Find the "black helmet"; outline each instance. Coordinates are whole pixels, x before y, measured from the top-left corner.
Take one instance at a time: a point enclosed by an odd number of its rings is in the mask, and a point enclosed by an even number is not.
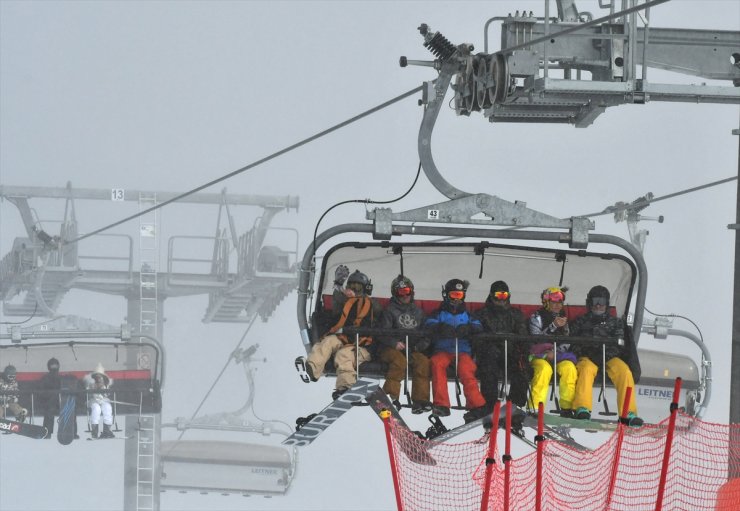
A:
[[[47,365],[47,369],[50,371],[54,370],[58,370],[60,366],[60,364],[59,360],[53,357],[48,360]]]
[[[469,285],[469,282],[466,280],[454,279],[450,279],[445,285],[443,289],[443,297],[447,298],[449,292],[454,291],[461,291],[466,292]]]
[[[10,379],[11,376],[14,380],[17,372],[16,369],[13,365],[9,365],[5,367],[3,374],[6,379]]]
[[[362,285],[363,293],[366,295],[370,295],[372,292],[373,286],[370,279],[363,273],[357,270],[349,276],[347,280],[347,288],[351,287],[350,284],[358,283]]]
[[[508,284],[501,280],[499,280],[492,283],[490,290],[489,296],[486,301],[488,304],[492,304],[495,307],[509,307],[511,295]]]
[[[493,282],[490,288],[490,294],[494,294],[496,292],[511,292],[507,283],[501,280],[497,281]]]
[[[591,288],[588,293],[586,299],[586,305],[589,310],[593,304],[593,298],[599,297],[600,298],[605,298],[607,302],[606,305],[609,306],[610,295],[609,291],[605,286],[598,285]]]
[[[413,299],[414,293],[414,284],[409,278],[400,274],[391,282],[391,292],[393,297],[398,297],[398,289],[410,288],[411,289],[410,293]]]

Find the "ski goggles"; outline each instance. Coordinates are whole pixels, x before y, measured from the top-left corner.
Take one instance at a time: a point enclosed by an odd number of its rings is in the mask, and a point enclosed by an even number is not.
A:
[[[553,302],[563,302],[565,298],[564,294],[559,291],[555,291],[557,292],[552,292],[545,295],[545,299],[548,301]]]
[[[465,295],[465,291],[459,291],[455,290],[457,291],[449,291],[447,294],[450,299],[459,300],[460,300],[464,299]]]
[[[607,306],[608,304],[608,299],[603,297],[592,297],[591,302],[592,306]]]
[[[407,286],[408,287],[403,287],[397,288],[396,293],[399,296],[408,296],[412,294],[413,290],[412,288]]]
[[[508,300],[510,297],[510,292],[506,291],[497,291],[492,293],[492,296],[497,300]]]

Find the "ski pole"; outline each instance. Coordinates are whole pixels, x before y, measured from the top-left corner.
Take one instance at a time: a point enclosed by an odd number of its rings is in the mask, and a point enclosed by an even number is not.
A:
[[[117,407],[118,401],[115,400],[115,391],[113,394],[113,400],[109,399],[109,401],[113,404],[112,408],[113,420],[114,431],[118,432],[121,429],[118,427],[117,420]]]
[[[456,335],[455,340],[455,382],[456,398],[457,406],[461,408],[461,402],[460,395],[461,393],[459,379],[459,373],[458,368],[459,358],[458,339]]]
[[[356,380],[359,379],[359,333],[356,333],[355,342],[355,351],[356,365],[355,363],[356,369]]]
[[[600,395],[599,399],[602,400],[604,411],[599,414],[601,415],[608,416],[612,416],[618,414],[615,412],[611,412],[609,409],[605,393],[606,381],[606,370],[605,347],[605,343],[602,343],[602,383]]]
[[[87,421],[88,427],[87,432],[91,432],[92,431],[91,426],[90,411],[91,409],[89,400],[89,396],[86,392],[86,403],[87,417]],[[61,411],[61,393],[59,396],[60,408]]]
[[[508,339],[505,339],[504,344],[504,380],[501,387],[501,392],[508,401]]]
[[[406,366],[404,386],[404,393],[406,397],[408,406],[412,406],[412,402],[409,390],[409,371],[410,363],[409,358],[410,354],[409,345],[409,339],[408,334],[405,337],[405,350]]]
[[[552,388],[552,398],[555,404],[555,412],[558,413],[560,412],[559,402],[557,392],[558,379],[557,366],[557,344],[555,341],[553,344],[553,360],[552,365],[553,369]]]

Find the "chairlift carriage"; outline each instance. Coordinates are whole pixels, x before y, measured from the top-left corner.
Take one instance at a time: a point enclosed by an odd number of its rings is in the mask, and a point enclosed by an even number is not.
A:
[[[177,439],[162,441],[159,471],[161,489],[190,492],[273,496],[286,494],[296,471],[297,455],[296,450],[277,445],[265,445],[263,438],[274,434],[285,437],[291,434],[291,427],[281,422],[258,419],[252,408],[256,389],[254,378],[254,362],[265,362],[254,356],[259,346],[254,345],[244,350],[238,349],[228,358],[244,368],[248,393],[245,403],[235,411],[200,416],[189,419],[178,418],[172,423],[163,424],[163,428],[175,428],[180,434]],[[218,438],[182,438],[186,431],[217,431]],[[251,410],[257,423],[245,418],[246,412]],[[262,438],[259,443],[248,440],[258,435]]]
[[[19,404],[28,410],[32,421],[37,417],[43,417],[45,410],[44,404],[50,399],[61,400],[61,390],[50,390],[41,388],[41,379],[47,372],[47,362],[54,357],[60,362],[60,376],[74,378],[76,399],[75,415],[88,416],[88,401],[93,395],[83,386],[83,378],[101,365],[113,382],[107,394],[112,404],[114,418],[127,415],[141,416],[160,413],[162,404],[161,389],[163,381],[164,353],[158,339],[142,337],[140,342],[132,341],[130,330],[125,324],[118,329],[92,320],[75,316],[63,316],[31,327],[23,328],[16,327],[0,337],[12,339],[10,344],[0,344],[0,367],[11,365],[16,368],[19,388]]]
[[[626,320],[630,317],[635,340],[639,337],[641,317],[630,314],[632,303],[637,307],[644,305],[647,278],[645,265],[640,253],[620,238],[602,235],[591,235],[591,242],[611,244],[628,254],[509,244],[486,241],[495,238],[519,239],[520,243],[534,239],[559,243],[552,233],[481,229],[458,227],[414,227],[418,234],[427,238],[432,235],[487,239],[483,241],[341,242],[330,247],[324,254],[319,268],[302,278],[298,315],[307,352],[325,332],[326,317],[331,315],[334,271],[341,263],[353,270],[358,269],[370,277],[373,283],[373,296],[385,305],[390,298],[390,282],[401,273],[414,282],[416,304],[429,314],[441,305],[441,286],[452,277],[470,281],[466,297],[467,308],[474,312],[484,305],[492,281],[505,280],[511,289],[513,306],[519,308],[526,317],[541,307],[541,289],[555,285],[568,285],[566,309],[569,322],[586,312],[585,297],[591,287],[597,284],[605,285],[611,292],[611,313]],[[688,413],[698,414],[707,401],[704,397],[710,383],[705,372],[700,372],[698,365],[688,356],[638,349],[642,372],[636,390],[638,396],[646,396],[639,403],[641,414],[653,422],[663,418],[677,375],[684,379],[681,400]],[[358,375],[384,378],[386,366],[377,360],[360,364]],[[368,230],[356,225],[334,228],[332,232],[367,234]],[[615,405],[614,395],[610,390],[604,403]],[[399,234],[412,235],[404,226],[399,226]],[[309,251],[304,259],[304,265],[314,256]],[[594,393],[600,394],[601,386],[595,385]],[[325,239],[319,235],[317,246]]]
[[[698,364],[691,357],[643,349],[638,350],[642,371],[636,390],[641,414],[650,421],[665,417],[676,376],[684,380],[680,403],[689,414],[700,416],[710,401],[711,361],[702,341],[690,333],[674,330],[659,318],[653,322],[643,319],[649,274],[641,253],[645,232],[636,229],[646,198],[613,210],[628,221],[632,243],[615,236],[593,233],[595,225],[588,217],[557,218],[495,196],[462,191],[447,182],[433,160],[430,138],[449,87],[454,90],[454,106],[458,116],[480,111],[492,122],[559,122],[586,128],[609,106],[652,101],[696,101],[731,104],[740,103],[737,88],[666,85],[646,82],[648,66],[736,82],[740,77],[736,53],[728,60],[738,40],[738,33],[658,28],[637,28],[637,12],[651,5],[634,3],[621,13],[611,1],[609,15],[595,20],[590,13],[579,13],[573,0],[558,0],[558,25],[552,25],[546,1],[544,19],[525,14],[494,17],[485,24],[486,51],[474,55],[472,45],[452,43],[423,23],[419,28],[425,46],[435,57],[435,61],[413,61],[401,56],[401,66],[416,65],[432,67],[439,75],[421,87],[424,112],[417,143],[421,166],[432,185],[449,200],[403,212],[380,207],[366,213],[367,222],[337,225],[318,235],[305,252],[300,273],[297,318],[302,340],[307,353],[326,331],[325,318],[331,307],[334,270],[341,264],[362,271],[373,280],[374,297],[387,302],[391,280],[400,273],[414,280],[416,301],[428,314],[441,303],[441,286],[452,277],[471,281],[466,300],[473,311],[482,305],[491,282],[504,279],[512,289],[514,305],[528,315],[541,305],[540,292],[551,285],[568,285],[568,320],[584,313],[587,290],[600,283],[611,291],[613,312],[630,324],[636,345],[644,331],[662,339],[669,335],[684,337],[699,346]],[[501,51],[488,54],[488,27],[492,21],[501,21]],[[357,374],[384,378],[382,363],[370,362],[357,367]],[[641,76],[635,68],[638,62],[643,66]],[[651,61],[645,61],[649,43]]]

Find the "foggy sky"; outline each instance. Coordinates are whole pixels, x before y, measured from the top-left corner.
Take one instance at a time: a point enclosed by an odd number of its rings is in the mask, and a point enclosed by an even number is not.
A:
[[[430,61],[416,27],[423,21],[455,43],[469,42],[482,52],[484,21],[525,8],[543,16],[542,1],[458,2],[297,2],[145,2],[0,1],[0,185],[102,188],[184,191],[226,174],[437,77],[432,68],[398,67],[398,56]],[[651,192],[660,196],[737,174],[738,106],[655,103],[608,108],[587,130],[558,125],[492,124],[479,114],[458,118],[450,108],[441,111],[431,143],[436,163],[445,178],[462,191],[488,193],[563,218],[595,211]],[[734,232],[726,228],[735,219],[735,182],[651,205],[642,214],[665,217],[665,222],[640,225],[650,230],[644,254],[650,273],[647,307],[654,312],[686,315],[698,323],[714,361],[713,399],[706,420],[728,422]],[[319,217],[331,204],[350,199],[389,200],[409,188],[418,167],[417,138],[422,111],[413,97],[208,190],[300,196],[300,211],[279,214],[272,224],[299,230],[301,257]],[[287,496],[273,498],[163,493],[161,509],[385,510],[395,507],[381,424],[366,409],[354,410],[299,454],[297,475]],[[122,505],[123,442],[76,442],[69,446],[2,436],[0,440],[0,510],[120,509]],[[243,333],[245,325],[201,324],[207,298],[170,298],[165,305],[168,384],[164,391],[163,423],[193,413]],[[331,380],[305,386],[297,377],[291,362],[303,352],[295,316],[295,293],[291,293],[268,323],[256,323],[245,345],[257,342],[266,361],[258,369],[255,409],[262,418],[294,423],[296,417],[320,410],[330,400]],[[733,0],[697,2],[675,0],[651,10],[652,27],[740,30],[740,4]],[[174,205],[162,210],[162,235],[214,235],[218,208]],[[66,296],[59,312],[91,317],[117,326],[125,319],[125,302],[120,299],[75,290]],[[237,410],[246,400],[242,370],[232,365],[201,413]],[[136,211],[135,204],[79,202],[75,206],[81,232],[88,232]],[[0,257],[9,251],[15,237],[25,235],[16,207],[6,201],[0,204]],[[444,200],[423,176],[412,193],[392,209],[402,211]],[[339,207],[327,216],[321,227],[364,220],[365,205]],[[697,349],[643,336],[640,347],[699,355]],[[63,201],[33,201],[41,220],[61,219]],[[596,219],[598,233],[628,236],[626,226],[605,215]],[[666,83],[704,83],[703,79],[650,70],[650,81]],[[257,208],[234,208],[239,234],[252,227]],[[603,16],[596,1],[578,1],[578,8]],[[112,231],[136,236],[136,221]],[[498,30],[490,39],[491,50],[498,49]],[[691,324],[677,321],[674,327],[691,330]],[[89,250],[103,250],[99,242],[89,243]],[[248,439],[276,443],[281,439]]]

